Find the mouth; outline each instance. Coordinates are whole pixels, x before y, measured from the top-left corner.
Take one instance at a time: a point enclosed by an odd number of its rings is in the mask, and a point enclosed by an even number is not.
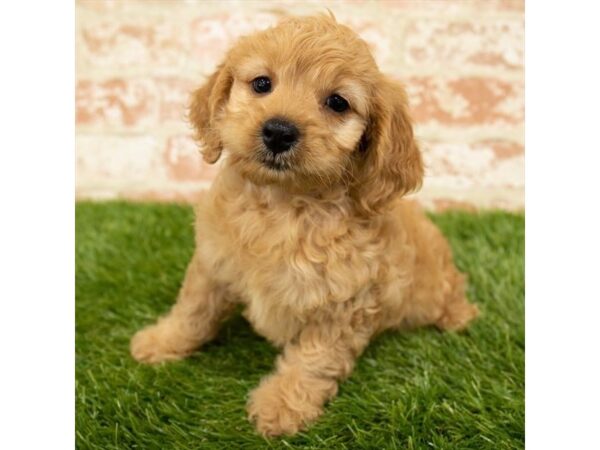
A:
[[[265,150],[260,152],[258,156],[259,162],[265,167],[271,170],[279,172],[283,172],[287,171],[292,170],[290,162],[290,158],[286,155],[282,154],[274,154]]]
[[[280,172],[286,171],[290,169],[289,164],[288,164],[284,162],[279,162],[275,160],[266,160],[265,159],[261,160],[261,162],[264,166],[270,169]]]

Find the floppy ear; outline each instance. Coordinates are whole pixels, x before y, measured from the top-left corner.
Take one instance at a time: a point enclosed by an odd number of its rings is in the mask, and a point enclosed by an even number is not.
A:
[[[367,213],[378,211],[394,198],[416,190],[421,186],[424,172],[420,151],[414,139],[412,124],[409,115],[406,94],[400,84],[384,78],[379,86],[379,91],[375,96],[375,105],[372,111],[369,123],[359,149],[360,159],[353,194],[358,205]]]
[[[215,126],[219,114],[228,97],[232,83],[232,76],[222,63],[217,69],[215,73],[210,76],[204,85],[192,93],[192,99],[189,111],[189,118],[196,131],[196,139],[203,145],[201,151],[204,160],[208,163],[213,164],[219,159],[222,151],[222,143],[218,132]]]

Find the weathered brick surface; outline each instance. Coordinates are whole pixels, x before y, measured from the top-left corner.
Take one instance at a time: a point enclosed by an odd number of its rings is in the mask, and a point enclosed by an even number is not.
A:
[[[186,122],[187,110],[190,100],[190,94],[197,86],[198,82],[193,80],[179,77],[163,77],[156,80],[156,86],[160,101],[158,118],[160,122],[164,122],[173,121],[178,123],[182,123]]]
[[[220,61],[224,54],[237,38],[249,34],[254,30],[266,28],[273,25],[277,22],[277,16],[272,13],[260,11],[255,14],[247,14],[235,8],[223,8],[222,13],[207,16],[199,15],[192,20],[190,25],[191,45],[191,57],[207,67],[212,67]]]
[[[115,185],[120,184],[125,185],[136,182],[154,180],[159,181],[165,177],[160,145],[158,140],[154,137],[141,135],[131,136],[105,135],[94,135],[90,134],[76,137],[77,155],[76,159],[77,169],[76,179],[78,187],[83,187],[87,184],[100,184],[115,181]]]
[[[129,130],[137,128],[149,128],[165,122],[173,121],[181,124],[185,122],[191,92],[198,84],[189,79],[177,77],[158,77],[153,79],[149,78],[112,78],[100,81],[81,79],[76,83],[76,119],[78,125],[103,127],[107,130]]]
[[[152,125],[156,124],[158,116],[159,99],[157,91],[152,80],[144,79],[131,79],[113,78],[98,82],[87,80],[78,80],[76,87],[76,120],[78,125],[95,125],[108,128],[127,127],[136,127]]]
[[[508,125],[520,125],[524,119],[524,87],[521,82],[507,81],[495,78],[465,76],[448,79],[441,77],[419,77],[409,78],[405,83],[411,102],[413,117],[416,122],[425,124],[432,122],[450,126],[471,126],[496,124],[501,126]]]
[[[494,141],[484,141],[469,143],[425,142],[421,144],[425,163],[428,168],[428,182],[429,186],[442,189],[447,186],[477,189],[481,187],[486,188],[524,188],[523,150],[521,146],[512,142]],[[498,156],[499,152],[502,156]]]
[[[77,0],[76,5],[76,153],[78,197],[149,199],[169,201],[192,201],[213,179],[218,167],[203,164],[185,118],[190,93],[216,67],[226,50],[239,36],[273,25],[283,15],[322,12],[329,7],[341,22],[353,27],[370,45],[381,68],[404,83],[408,91],[418,136],[427,166],[427,178],[418,198],[430,209],[493,207],[516,209],[524,206],[524,1],[515,0],[486,0],[332,1],[228,2],[181,0]]]
[[[117,14],[105,20],[90,24],[82,23],[79,36],[81,47],[81,58],[89,65],[104,68],[125,68],[137,65],[159,64],[165,66],[180,65],[186,60],[189,49],[185,37],[177,23],[156,19],[146,20],[142,17],[122,18]]]
[[[523,57],[524,27],[521,19],[496,19],[492,21],[478,22],[466,19],[421,19],[410,23],[407,27],[405,41],[405,58],[406,64],[418,67],[424,65],[442,65],[447,68],[451,66],[457,69],[464,69],[465,67],[502,68],[513,70],[521,70],[523,65]]]
[[[197,180],[209,182],[213,179],[218,170],[218,164],[212,165],[205,163],[202,159],[198,150],[198,144],[192,139],[191,135],[175,135],[167,138],[163,156],[163,161],[167,170],[168,177],[175,181],[193,181]]]

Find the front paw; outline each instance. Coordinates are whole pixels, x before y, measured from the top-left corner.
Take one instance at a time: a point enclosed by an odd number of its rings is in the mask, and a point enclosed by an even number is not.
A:
[[[266,378],[251,394],[247,409],[249,418],[255,425],[257,430],[264,436],[292,435],[305,428],[306,425],[318,417],[322,412],[321,404],[315,404],[314,400],[292,376],[286,376],[277,374]]]
[[[156,324],[147,327],[137,332],[130,341],[130,351],[133,358],[142,363],[155,364],[165,361],[169,361],[181,359],[188,355],[190,351],[177,344],[173,338],[172,333],[161,324]]]

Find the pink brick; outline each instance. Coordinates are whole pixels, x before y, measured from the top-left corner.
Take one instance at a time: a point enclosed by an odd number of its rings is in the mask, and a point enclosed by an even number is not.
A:
[[[523,64],[524,25],[521,19],[497,19],[493,21],[477,21],[476,17],[469,20],[447,20],[425,19],[411,21],[407,29],[405,40],[405,60],[407,64],[416,66],[431,65],[461,68],[465,65],[475,67],[498,67],[510,69],[521,69]]]
[[[486,140],[477,142],[464,142],[452,143],[436,141],[422,141],[421,146],[426,167],[425,187],[459,189],[475,189],[479,187],[524,188],[524,160],[523,147],[516,142],[497,140]],[[509,149],[513,154],[509,156],[501,153]]]
[[[510,141],[485,140],[480,142],[481,145],[487,145],[491,148],[495,155],[498,160],[507,159],[524,155],[524,149],[523,145]]]
[[[180,122],[187,122],[187,109],[190,102],[190,96],[194,89],[200,86],[204,80],[200,77],[195,81],[186,78],[170,77],[164,77],[156,79],[157,93],[160,99],[159,118],[161,122],[171,121]]]
[[[141,65],[161,66],[170,68],[175,65],[181,65],[187,61],[189,49],[187,45],[186,35],[182,33],[181,24],[171,21],[151,21],[147,20],[127,21],[115,14],[115,17],[96,23],[84,24],[81,34],[81,41],[84,51],[82,55],[85,62],[93,66],[106,67],[133,67]]]
[[[78,185],[86,184],[91,185],[95,183],[112,182],[118,185],[124,182],[131,183],[149,180],[156,182],[164,178],[164,166],[161,156],[161,149],[156,138],[148,136],[116,136],[106,135],[100,136],[93,134],[76,136],[76,149],[77,181]]]
[[[232,10],[231,12],[210,16],[199,16],[193,19],[190,24],[191,44],[190,56],[196,63],[200,63],[208,67],[214,67],[221,61],[225,53],[239,37],[249,34],[257,30],[264,29],[275,24],[278,19],[276,14],[265,12],[257,12],[249,14],[244,14]]]
[[[412,11],[443,14],[477,13],[475,14],[509,11],[524,12],[524,0],[394,0],[392,1],[380,2],[382,7],[391,10]]]
[[[166,167],[167,173],[170,179],[177,181],[212,181],[218,170],[219,164],[211,165],[204,162],[201,157],[198,144],[189,135],[176,135],[168,138],[166,142],[163,158],[163,162]]]
[[[202,83],[201,78],[196,82],[185,78],[171,77],[160,77],[155,79],[147,78],[122,79],[116,78],[103,81],[80,80],[76,87],[76,120],[79,125],[101,125],[111,127],[132,127],[136,128],[153,126],[158,122],[172,121],[181,123],[185,121],[191,92]]]
[[[153,81],[148,79],[135,79],[131,80],[116,78],[100,82],[88,80],[79,80],[76,86],[76,121],[78,125],[99,125],[111,127],[139,127],[152,125],[157,122],[159,103],[159,99]]]
[[[482,77],[469,77],[448,79],[428,77],[415,77],[404,81],[409,95],[413,117],[417,123],[424,124],[434,122],[453,126],[476,125],[517,125],[522,123],[524,119],[524,87],[523,82],[512,82],[499,79]]]
[[[79,9],[79,7],[96,12],[97,13],[112,12],[123,8],[126,3],[130,3],[138,0],[76,0],[76,5]]]

